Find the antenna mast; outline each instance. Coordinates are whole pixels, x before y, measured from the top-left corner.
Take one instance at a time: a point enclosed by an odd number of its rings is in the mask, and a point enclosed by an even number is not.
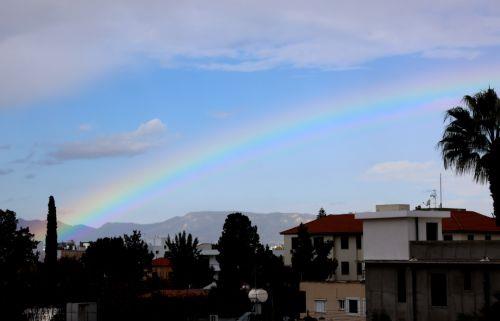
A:
[[[440,198],[440,202],[439,207],[442,208],[442,176],[440,172],[439,180],[439,184]]]

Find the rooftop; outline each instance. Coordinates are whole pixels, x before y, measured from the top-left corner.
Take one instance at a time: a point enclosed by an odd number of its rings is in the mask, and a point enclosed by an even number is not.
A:
[[[171,263],[169,259],[165,258],[157,258],[152,260],[152,266],[155,267],[170,267],[171,265]]]
[[[492,233],[500,233],[500,227],[496,226],[494,218],[472,211],[448,209],[445,211],[436,210],[414,211],[392,211],[387,214],[383,212],[376,212],[366,213],[372,218],[385,216],[388,218],[395,215],[399,215],[403,212],[412,212],[405,214],[409,217],[423,216],[428,217],[443,217],[443,232],[469,232]],[[355,218],[355,214],[330,214],[325,217],[303,224],[307,227],[310,234],[361,234],[363,231],[363,225],[362,220]],[[297,234],[298,226],[297,226],[281,232],[282,235],[286,235]],[[357,216],[361,214],[366,215],[360,212]]]

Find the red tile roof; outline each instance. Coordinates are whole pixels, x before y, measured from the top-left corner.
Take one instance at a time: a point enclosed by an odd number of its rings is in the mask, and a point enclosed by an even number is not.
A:
[[[171,263],[169,259],[165,258],[157,258],[152,260],[152,266],[155,267],[170,267],[171,265]]]
[[[328,215],[319,219],[314,220],[304,224],[308,229],[309,234],[342,234],[346,233],[357,234],[361,234],[363,231],[363,224],[361,220],[355,219],[354,214],[336,214],[332,215]],[[291,234],[297,234],[298,226],[295,227],[282,232],[280,233],[284,235]]]
[[[500,227],[495,225],[495,219],[481,214],[473,211],[451,211],[451,217],[443,219],[443,232],[479,232],[500,233]]]
[[[443,218],[443,232],[477,232],[500,233],[500,227],[496,226],[494,218],[486,216],[476,212],[470,211],[451,211],[451,218]],[[332,214],[325,217],[303,224],[307,227],[310,234],[355,234],[363,232],[363,225],[361,220],[355,219],[354,214]],[[282,235],[297,234],[298,226],[281,232]]]

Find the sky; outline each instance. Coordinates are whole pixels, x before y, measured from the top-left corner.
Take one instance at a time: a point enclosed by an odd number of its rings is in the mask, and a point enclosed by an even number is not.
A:
[[[0,5],[0,208],[13,210],[24,219],[44,219],[49,195],[55,195],[59,219],[65,223],[98,226],[106,222],[157,222],[192,211],[215,210],[316,213],[323,206],[329,214],[373,210],[376,204],[405,203],[415,206],[425,203],[433,189],[439,190],[439,174],[443,177],[443,205],[492,213],[488,186],[476,184],[470,176],[456,177],[451,170],[445,171],[436,144],[442,135],[444,110],[461,104],[461,97],[489,88],[500,89],[500,8],[497,1],[182,1],[99,1],[3,0]]]

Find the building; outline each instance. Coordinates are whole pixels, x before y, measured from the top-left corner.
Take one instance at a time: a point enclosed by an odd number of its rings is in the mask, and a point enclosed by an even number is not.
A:
[[[494,294],[500,291],[500,242],[491,239],[498,234],[491,219],[474,212],[460,211],[424,210],[409,211],[409,206],[405,209],[379,209],[375,212],[357,213],[355,218],[363,220],[363,240],[366,245],[364,249],[365,272],[366,309],[369,320],[377,314],[384,314],[392,320],[424,321],[443,320],[455,321],[459,314],[479,314],[483,307],[491,305],[494,301]],[[476,236],[473,240],[455,241],[468,233],[486,238],[478,241]],[[491,238],[485,235],[491,234]]]
[[[170,261],[166,258],[157,258],[152,260],[152,273],[153,277],[157,277],[162,280],[169,280],[172,272],[172,265]]]
[[[317,319],[341,321],[345,321],[349,320],[356,321],[365,321],[365,309],[366,305],[365,296],[365,288],[363,283],[358,281],[339,281],[335,282],[300,282],[300,290],[306,292],[306,310],[309,315]]]
[[[151,239],[147,241],[147,244],[149,252],[153,253],[155,259],[158,258],[162,258],[165,256],[165,252],[168,250],[167,243],[167,237],[162,237],[156,236]]]
[[[57,260],[62,259],[64,258],[80,260],[83,255],[87,249],[90,245],[90,242],[82,242],[76,243],[73,241],[70,241],[66,242],[62,242],[58,243],[57,254]]]
[[[337,215],[329,215],[304,224],[306,227],[314,242],[333,241],[332,256],[337,259],[339,265],[334,275],[334,279],[340,281],[351,281],[356,280],[361,281],[363,278],[363,246],[362,242],[363,224],[361,220],[356,220],[354,214],[341,214]],[[284,237],[284,248],[283,257],[285,265],[291,265],[292,251],[294,248],[294,240],[297,236],[298,226],[281,232]]]
[[[443,240],[500,240],[500,227],[496,226],[495,219],[472,211],[467,211],[464,209],[454,209],[450,211],[450,218],[443,219]]]
[[[220,271],[220,266],[218,260],[217,262],[217,257],[219,254],[219,250],[215,249],[213,244],[209,243],[200,243],[196,248],[200,251],[200,255],[205,258],[208,262],[210,268],[212,268],[214,272],[214,278],[218,279],[217,278]]]

